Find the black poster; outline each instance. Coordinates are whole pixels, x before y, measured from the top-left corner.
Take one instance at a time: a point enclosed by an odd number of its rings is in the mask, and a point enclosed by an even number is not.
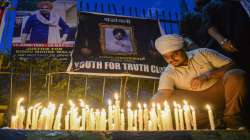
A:
[[[154,43],[156,39],[161,35],[159,25],[157,20],[119,16],[107,15],[103,15],[91,13],[85,13],[79,13],[78,31],[77,34],[75,47],[72,53],[71,65],[69,65],[68,71],[75,72],[94,73],[92,74],[100,75],[107,74],[111,76],[114,75],[124,75],[142,77],[147,77],[158,78],[166,65],[166,64],[162,57],[155,48]]]

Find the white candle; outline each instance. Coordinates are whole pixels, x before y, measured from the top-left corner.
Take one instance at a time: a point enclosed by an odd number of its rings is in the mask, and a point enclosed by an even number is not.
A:
[[[100,113],[99,109],[96,109],[95,116],[95,118],[96,130],[100,131],[101,130],[100,127],[101,126],[100,121]]]
[[[100,122],[100,129],[101,131],[105,131],[106,129],[106,122],[107,124],[106,119],[106,113],[105,109],[102,109],[101,113]]]
[[[16,129],[17,127],[17,116],[12,116],[11,119],[11,128]]]
[[[210,105],[206,105],[206,107],[208,111],[209,120],[210,124],[211,130],[215,130],[215,125],[213,113]]]
[[[178,109],[180,122],[180,130],[184,130],[185,129],[184,126],[184,121],[183,114],[183,110],[180,105],[178,105]]]
[[[152,122],[152,130],[155,131],[157,130],[158,121],[157,120],[157,115],[155,110],[156,106],[155,103],[152,103],[152,107],[150,113],[150,119]]]
[[[109,130],[112,130],[113,119],[113,115],[112,102],[111,100],[108,100],[108,126]]]
[[[173,130],[173,123],[171,110],[169,105],[167,101],[164,101],[164,110],[166,113],[167,121],[166,119],[167,130]]]
[[[23,123],[24,123],[25,114],[25,110],[23,106],[20,106],[20,107],[17,117],[17,123],[18,127],[17,125],[18,129],[23,129],[24,127]]]
[[[69,123],[70,115],[69,117],[70,113],[70,112],[69,110],[65,116],[65,130],[69,130]]]
[[[133,122],[134,120],[133,130],[135,130],[136,131],[138,126],[137,125],[138,116],[137,118],[138,115],[137,112],[136,108],[133,113]]]
[[[133,113],[131,109],[131,104],[132,103],[128,102],[127,116],[128,122],[128,130],[132,130],[133,128]]]
[[[148,118],[149,120],[148,113],[147,104],[144,103],[143,107],[144,105],[143,116],[144,130],[148,130]]]
[[[190,107],[192,111],[192,118],[193,130],[197,130],[197,127],[196,114],[195,110],[192,106]]]
[[[160,131],[161,129],[162,131],[162,125],[161,112],[162,112],[161,107],[159,103],[157,103],[157,125]]]
[[[82,124],[81,128],[83,129],[81,130],[86,130],[86,113],[85,104],[81,99],[80,102],[81,100],[82,113],[81,120],[82,118],[81,123],[82,121],[81,125]]]
[[[28,111],[26,121],[26,125],[25,129],[30,129],[31,121],[31,112],[33,108],[32,106],[28,108]]]
[[[60,104],[58,110],[57,114],[56,115],[55,122],[54,123],[53,130],[60,130],[60,128],[61,130],[60,125],[62,114],[62,112],[63,104]]]
[[[142,108],[140,103],[138,103],[138,117],[139,127],[139,131],[143,131],[143,113]]]
[[[174,105],[174,109],[175,123],[175,128],[176,130],[180,130],[179,118],[178,111],[178,107],[176,102],[174,100],[173,105]]]
[[[120,126],[120,103],[118,93],[116,93],[114,94],[115,102],[115,121],[114,119],[115,126],[116,131],[117,130],[121,129],[119,128]]]
[[[184,117],[186,126],[186,130],[191,130],[191,121],[190,116],[191,118],[190,110],[189,106],[186,100],[182,101],[184,102],[184,107],[183,105],[184,113]]]
[[[17,101],[16,112],[16,116],[18,114],[20,107],[21,104],[24,100],[23,96],[22,98],[21,98]],[[18,119],[18,116],[17,117]]]
[[[121,127],[120,125],[121,130],[125,130],[125,120],[124,111],[125,110],[121,109]]]

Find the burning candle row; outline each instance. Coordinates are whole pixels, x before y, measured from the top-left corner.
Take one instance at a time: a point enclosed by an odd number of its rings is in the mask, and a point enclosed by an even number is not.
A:
[[[42,107],[41,104],[37,104],[28,108],[27,108],[26,112],[24,106],[21,105],[24,99],[22,98],[17,102],[16,113],[11,119],[11,128],[17,129],[50,130],[60,130],[64,127],[64,130],[71,130],[94,131],[104,131],[108,130],[113,131],[155,131],[178,130],[197,130],[197,126],[196,115],[195,109],[184,100],[182,105],[173,102],[173,118],[172,115],[172,111],[167,101],[165,101],[162,105],[158,103],[152,103],[150,109],[146,104],[142,104],[138,103],[137,109],[131,109],[132,103],[128,102],[126,110],[122,109],[121,110],[119,97],[115,93],[114,100],[114,105],[111,100],[108,101],[108,105],[107,112],[104,108],[102,109],[98,109],[90,108],[89,105],[85,104],[83,100],[80,100],[80,109],[70,99],[69,104],[71,106],[63,118],[63,104],[59,105],[58,110],[55,104],[51,103],[48,104],[47,107]],[[211,107],[207,105],[209,120],[212,131],[215,129],[213,114]]]

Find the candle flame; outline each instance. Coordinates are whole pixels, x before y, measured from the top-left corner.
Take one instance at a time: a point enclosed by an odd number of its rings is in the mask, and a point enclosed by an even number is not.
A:
[[[141,109],[141,103],[138,103],[138,108]]]
[[[208,110],[211,110],[211,106],[207,104],[206,107]]]
[[[177,109],[178,106],[176,102],[177,101],[173,101],[174,108],[175,106]]]
[[[108,103],[108,105],[111,106],[112,104],[112,102],[109,98]]]
[[[85,107],[85,103],[84,102],[81,98],[80,101],[80,105],[81,107]]]
[[[132,107],[131,106],[131,102],[129,100],[127,106],[128,104],[128,108]]]
[[[145,110],[147,108],[147,104],[145,103],[143,105]]]
[[[190,106],[190,108],[193,112],[195,110],[193,106]]]
[[[183,100],[184,105],[188,105],[188,102],[185,100]]]
[[[119,98],[118,93],[115,93],[114,96],[115,100],[118,100]]]

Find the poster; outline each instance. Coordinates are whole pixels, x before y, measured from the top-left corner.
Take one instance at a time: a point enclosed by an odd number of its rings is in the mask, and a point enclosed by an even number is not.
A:
[[[53,1],[20,1],[18,2],[14,32],[12,46],[12,53],[15,58],[18,59],[46,58],[49,57],[64,60],[68,60],[75,43],[76,28],[77,24],[77,19],[76,0],[55,0]]]
[[[78,30],[77,34],[75,48],[73,49],[71,61],[67,71],[74,72],[78,72],[91,73],[97,75],[119,76],[126,75],[137,77],[141,77],[158,78],[166,65],[166,64],[161,55],[157,51],[154,44],[155,40],[161,35],[159,25],[157,20],[147,19],[128,17],[90,13],[83,12],[79,13]]]

